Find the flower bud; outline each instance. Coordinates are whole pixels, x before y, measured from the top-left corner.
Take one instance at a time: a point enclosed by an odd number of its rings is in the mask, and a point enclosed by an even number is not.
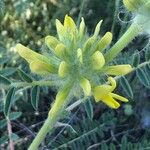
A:
[[[69,65],[64,61],[62,61],[59,66],[58,75],[63,78],[67,76],[66,75],[68,74],[69,69]]]
[[[97,24],[95,28],[94,35],[92,36],[97,37],[100,31],[101,23],[102,25],[103,20],[100,20],[98,24]]]
[[[111,43],[112,39],[112,33],[111,32],[107,32],[100,40],[97,45],[95,49],[95,50],[100,51],[102,51]]]
[[[56,56],[60,57],[58,58],[63,58],[64,57],[66,48],[64,44],[61,43],[57,45],[55,49],[55,52]]]
[[[79,30],[80,38],[82,38],[84,34],[85,29],[85,25],[84,18],[82,16],[80,25]]]
[[[132,71],[133,67],[132,69],[131,65],[118,65],[114,66],[110,66],[106,67],[105,73],[106,73],[110,75],[123,75],[127,74]]]
[[[81,78],[80,81],[80,86],[81,86],[83,90],[85,95],[88,96],[90,96],[91,92],[91,85],[89,81],[90,80],[88,80],[85,78]]]
[[[98,70],[102,68],[104,66],[105,62],[105,61],[104,57],[102,53],[98,51],[97,51],[92,55],[91,59],[92,67],[94,70]]]
[[[55,37],[51,36],[47,36],[45,39],[45,42],[48,47],[49,48],[53,50],[55,49],[55,48],[59,42]]]
[[[67,15],[66,14],[64,21],[64,27],[65,27],[67,31],[72,32],[78,31],[77,30],[77,28],[75,23],[73,19]]]
[[[77,51],[77,58],[78,58],[80,63],[84,62],[83,61],[82,54],[82,50],[79,48]]]
[[[37,61],[34,61],[30,63],[30,67],[31,71],[37,74],[43,75],[47,75],[51,73],[56,73],[57,72],[56,68],[53,68],[55,67],[47,63],[41,61],[35,60]]]

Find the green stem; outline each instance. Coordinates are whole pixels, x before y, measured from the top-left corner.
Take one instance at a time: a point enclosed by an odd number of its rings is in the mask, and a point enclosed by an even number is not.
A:
[[[56,115],[55,113],[55,117],[54,115],[53,117],[49,115],[44,124],[36,136],[36,137],[31,144],[28,149],[29,150],[38,150],[38,146],[42,143],[43,139],[46,137],[47,133],[51,131],[56,123],[60,114],[60,113],[59,111]]]
[[[31,144],[28,149],[29,150],[38,150],[39,145],[40,145],[46,136],[48,132],[49,132],[53,129],[55,125],[62,115],[62,114],[66,107],[69,101],[70,100],[68,95],[69,95],[71,87],[72,84],[70,83],[68,84],[60,91],[58,93],[56,96],[56,99],[53,105],[52,106],[51,110],[49,112],[48,117],[45,122],[41,129],[40,130]]]
[[[142,28],[137,24],[135,23],[134,22],[124,34],[108,52],[106,52],[105,57],[106,63],[107,63],[113,60],[118,54],[120,52],[136,37],[142,30]]]
[[[26,82],[16,82],[11,84],[11,86],[19,88],[20,87],[33,86],[37,85],[40,86],[52,86],[56,84],[56,82],[54,81],[48,81],[42,80],[40,81],[34,81],[30,83]]]
[[[47,134],[48,133],[52,130],[59,119],[65,107],[66,103],[64,104],[62,104],[59,109],[58,107],[57,110],[59,111],[56,111],[56,113],[52,115],[50,114],[52,113],[49,114],[45,122],[40,130],[31,144],[28,149],[29,150],[38,150],[39,145],[40,145],[46,136]],[[64,108],[62,109],[61,106],[62,107]],[[62,106],[64,105],[64,107]]]

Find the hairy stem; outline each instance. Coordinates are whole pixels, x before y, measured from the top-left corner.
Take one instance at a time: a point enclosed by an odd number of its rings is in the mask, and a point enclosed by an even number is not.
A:
[[[10,85],[17,88],[21,87],[25,87],[30,86],[28,87],[37,85],[40,86],[51,86],[56,85],[56,82],[55,81],[51,81],[42,80],[38,81],[34,81],[30,83],[26,82],[15,82]]]
[[[60,100],[59,98],[58,100],[56,95],[56,99],[53,105],[52,106],[52,107],[44,124],[40,130],[31,144],[28,149],[29,150],[37,150],[39,146],[45,138],[47,134],[48,133],[53,129],[55,125],[62,115],[62,114],[66,107],[69,101],[69,98],[63,99],[62,99],[60,104]],[[70,92],[69,90],[67,94],[69,95],[69,91]]]
[[[14,144],[12,138],[12,130],[11,123],[8,117],[7,120],[7,127],[9,139],[10,150],[14,150]]]
[[[114,45],[107,53],[106,51],[105,58],[105,59],[107,63],[113,60],[118,54],[120,52],[136,37],[142,30],[141,26],[136,23],[133,23],[129,28],[123,35]]]
[[[44,124],[38,133],[36,137],[31,144],[28,149],[29,150],[37,150],[39,145],[40,145],[45,137],[46,137],[47,133],[51,131],[56,123],[58,119],[58,116],[59,112],[57,115],[52,117],[53,116],[48,116],[48,117],[45,122]]]

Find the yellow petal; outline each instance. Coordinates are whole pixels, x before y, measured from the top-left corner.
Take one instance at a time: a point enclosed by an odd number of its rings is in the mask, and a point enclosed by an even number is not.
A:
[[[85,95],[88,96],[92,95],[91,94],[91,85],[89,81],[90,80],[88,80],[85,78],[81,78],[80,81],[80,86],[81,86],[83,90]]]
[[[73,32],[77,30],[77,29],[76,25],[74,21],[70,16],[66,15],[64,21],[64,27],[69,31],[73,31]]]
[[[89,51],[95,42],[96,41],[95,36],[94,38],[93,36],[89,38],[86,42],[83,47],[83,52],[85,53],[89,52]]]
[[[109,81],[111,85],[106,85],[106,84],[95,87],[93,93],[94,96],[96,101],[98,101],[102,99],[113,91],[116,87],[116,82],[114,78],[110,77],[109,76],[108,81]]]
[[[108,95],[104,97],[101,101],[111,108],[116,109],[120,107],[120,104],[111,97],[113,96]]]
[[[111,44],[112,38],[112,33],[111,32],[107,32],[100,40],[97,45],[95,49],[95,51],[102,51],[107,48],[108,45],[109,47],[110,42]]]
[[[31,63],[33,61],[39,60],[47,63],[51,61],[48,60],[50,59],[45,56],[37,53],[26,47],[21,44],[17,44],[16,47],[17,51],[21,57],[22,57],[29,63]]]
[[[83,16],[81,19],[80,27],[79,25],[79,30],[80,38],[82,38],[84,34],[85,28],[85,24]]]
[[[109,76],[108,81],[111,83],[112,87],[112,92],[116,87],[116,80],[114,78],[110,77]]]
[[[98,86],[94,88],[93,93],[96,103],[97,102],[102,99],[106,96],[111,92],[112,92],[112,86],[108,85],[100,85],[102,86]]]
[[[49,48],[54,50],[59,42],[55,37],[51,36],[47,36],[45,39],[45,42],[46,44]]]
[[[56,20],[56,27],[58,36],[60,41],[62,41],[65,35],[65,31],[66,32],[64,27],[61,22],[57,19]]]
[[[17,44],[16,47],[17,51],[21,57],[22,57],[29,63],[39,58],[43,57],[43,56],[37,53],[26,47],[21,44]]]
[[[97,24],[94,32],[94,36],[97,37],[100,31],[101,23],[102,25],[103,20],[100,20],[98,24]]]
[[[66,77],[67,73],[68,75],[69,69],[69,65],[64,61],[62,61],[59,66],[58,75],[63,78]]]
[[[123,102],[128,102],[128,98],[127,100],[126,98],[116,94],[112,93],[109,94],[114,98]]]
[[[77,51],[77,57],[80,63],[84,62],[83,61],[82,54],[82,50],[79,48]]]
[[[106,67],[105,73],[106,73],[110,75],[123,75],[127,74],[132,71],[132,69],[131,65],[117,65],[115,66],[110,66]]]
[[[61,43],[57,45],[55,49],[55,52],[56,56],[60,57],[58,58],[63,58],[64,57],[66,48],[64,44]]]
[[[92,64],[92,68],[95,70],[99,70],[100,69],[104,66],[105,62],[105,61],[104,57],[102,53],[98,51],[97,51],[92,55],[91,60]]]
[[[31,71],[37,74],[43,75],[47,75],[51,73],[56,73],[57,72],[56,68],[55,68],[51,65],[47,63],[36,60],[37,61],[34,61],[30,63],[30,67]]]

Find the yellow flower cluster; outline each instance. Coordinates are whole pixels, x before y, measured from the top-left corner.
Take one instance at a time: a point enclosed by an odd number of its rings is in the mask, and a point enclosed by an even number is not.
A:
[[[93,35],[90,38],[86,33],[86,29],[84,19],[82,18],[79,28],[76,25],[72,18],[67,15],[66,14],[63,25],[59,20],[56,20],[56,26],[57,30],[58,38],[52,36],[48,36],[45,38],[45,42],[50,51],[51,51],[49,56],[45,56],[37,53],[26,47],[18,43],[16,47],[20,56],[24,58],[29,64],[31,71],[38,74],[48,76],[52,74],[57,76],[65,82],[64,87],[59,91],[54,104],[55,106],[61,105],[62,101],[65,101],[71,90],[79,89],[83,89],[84,96],[89,96],[94,95],[96,102],[101,101],[110,107],[116,109],[121,105],[114,99],[122,100],[121,101],[125,102],[129,101],[127,99],[116,94],[112,93],[116,87],[116,82],[114,78],[108,77],[108,81],[110,82],[110,85],[102,83],[100,79],[108,76],[113,76],[124,75],[128,73],[132,70],[131,66],[127,64],[121,65],[109,66],[105,60],[104,54],[104,50],[108,47],[112,40],[112,33],[108,32],[101,38],[98,36],[99,34],[102,21],[99,22],[96,27]],[[72,88],[77,87],[74,89]]]

